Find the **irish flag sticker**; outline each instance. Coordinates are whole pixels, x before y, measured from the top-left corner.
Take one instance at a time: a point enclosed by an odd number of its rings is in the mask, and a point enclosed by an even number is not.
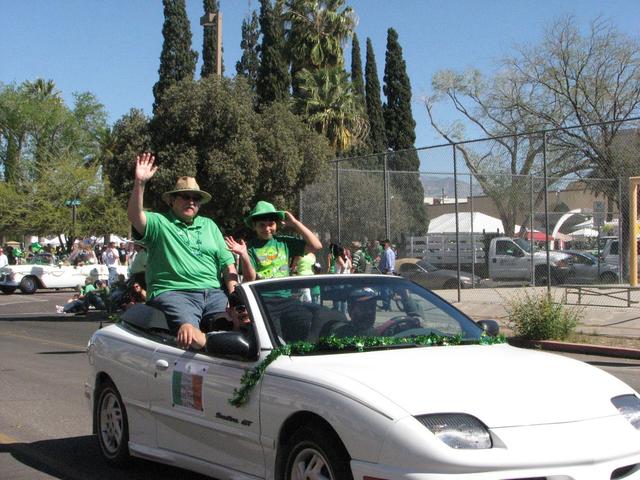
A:
[[[172,376],[172,407],[198,414],[204,414],[203,393],[203,384],[204,376],[207,372],[208,368],[206,364],[195,362],[176,361]]]

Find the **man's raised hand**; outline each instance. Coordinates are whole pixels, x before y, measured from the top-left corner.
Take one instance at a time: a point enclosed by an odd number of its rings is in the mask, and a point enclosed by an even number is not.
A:
[[[158,168],[155,164],[154,166],[155,157],[150,153],[146,152],[141,154],[136,157],[135,180],[140,182],[144,184],[154,175]]]

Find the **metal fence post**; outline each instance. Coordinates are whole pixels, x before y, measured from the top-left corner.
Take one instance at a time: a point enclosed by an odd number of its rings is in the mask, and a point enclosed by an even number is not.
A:
[[[545,225],[545,234],[546,256],[547,282],[547,291],[549,295],[551,292],[551,273],[550,256],[549,233],[548,203],[547,167],[547,135],[545,131],[543,134],[543,166],[544,188],[544,203]]]
[[[532,284],[534,288],[536,286],[535,275],[534,247],[534,195],[533,175],[531,173],[529,174],[530,180],[530,239],[530,256],[531,270]]]
[[[384,209],[385,231],[385,239],[390,239],[390,229],[389,194],[389,183],[388,162],[389,150],[384,154],[383,173],[383,193]]]
[[[337,242],[341,244],[341,219],[340,196],[340,175],[339,162],[340,161],[336,160],[336,210],[337,234]]]
[[[618,283],[622,285],[624,276],[623,265],[623,257],[621,252],[625,251],[622,244],[623,239],[622,230],[622,221],[623,195],[622,184],[623,180],[622,177],[618,177],[618,249],[619,253],[618,258]]]
[[[471,288],[475,288],[475,265],[476,259],[475,250],[474,227],[474,221],[473,214],[474,216],[473,193],[473,177],[471,173],[469,174],[470,184],[469,196],[470,212],[470,228],[471,236],[471,269],[472,277]]]
[[[457,274],[457,301],[460,302],[461,300],[460,275],[461,277],[460,254],[459,217],[458,192],[457,161],[456,150],[456,146],[454,143],[453,145],[454,177],[455,217],[456,239],[456,252]]]

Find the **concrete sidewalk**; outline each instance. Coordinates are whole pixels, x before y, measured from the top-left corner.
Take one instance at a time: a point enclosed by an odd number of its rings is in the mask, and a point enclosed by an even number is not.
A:
[[[616,346],[615,337],[640,340],[640,307],[637,305],[629,307],[622,306],[624,302],[620,301],[619,306],[590,304],[577,306],[568,304],[568,308],[577,308],[582,312],[583,318],[576,328],[576,332],[588,335],[598,335],[604,337],[612,337],[611,345],[600,345],[568,344],[564,342],[532,342],[541,348],[559,350],[566,344],[566,351],[588,353],[593,354],[599,351],[602,355],[622,356],[633,358],[640,358],[640,348],[626,348]],[[492,319],[497,320],[503,330],[508,328],[508,303],[515,298],[523,296],[526,292],[530,294],[545,293],[547,288],[522,288],[462,290],[461,302],[457,302],[457,290],[438,291],[438,293],[468,315],[475,320]],[[556,287],[551,290],[557,302],[563,302],[564,288]]]

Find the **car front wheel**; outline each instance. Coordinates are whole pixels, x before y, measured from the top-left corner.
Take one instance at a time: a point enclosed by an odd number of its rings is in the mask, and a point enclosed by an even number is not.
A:
[[[32,294],[36,292],[38,285],[36,279],[32,276],[25,276],[21,281],[19,287],[22,293],[27,294]]]
[[[103,457],[111,464],[121,467],[126,465],[130,460],[130,456],[128,446],[129,435],[127,413],[121,397],[114,384],[109,379],[102,384],[99,390],[95,413],[99,445]]]
[[[285,480],[353,480],[349,464],[349,456],[339,440],[332,431],[320,425],[300,428],[291,438],[286,446],[284,476]]]

